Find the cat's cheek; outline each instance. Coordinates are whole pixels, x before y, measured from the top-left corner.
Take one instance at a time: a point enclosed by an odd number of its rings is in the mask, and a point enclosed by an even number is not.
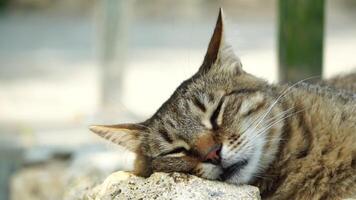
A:
[[[134,168],[132,172],[136,175],[138,176],[147,177],[151,175],[152,173],[151,160],[150,158],[145,156],[141,154],[138,154],[134,162]]]
[[[219,166],[208,163],[199,163],[196,167],[193,172],[194,175],[204,178],[214,180],[218,179],[223,172],[222,168]]]
[[[168,172],[166,173],[175,172],[190,173],[191,171],[195,169],[199,162],[199,160],[195,158],[187,156],[179,157],[172,157],[166,156],[168,157],[160,157],[153,159],[151,163],[152,169],[155,172]]]

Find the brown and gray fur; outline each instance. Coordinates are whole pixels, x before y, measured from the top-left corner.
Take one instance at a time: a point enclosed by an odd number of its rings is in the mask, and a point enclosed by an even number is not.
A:
[[[322,85],[325,85],[336,88],[336,89],[350,91],[348,92],[356,93],[356,71],[353,71],[353,72],[346,74],[336,76],[321,82]]]
[[[224,24],[221,11],[212,37],[202,65],[196,74],[181,84],[172,95],[151,118],[141,123],[90,126],[91,130],[101,136],[120,145],[137,154],[134,172],[139,175],[148,176],[155,171],[188,173],[209,179],[223,181],[234,184],[250,184],[258,186],[264,199],[338,199],[350,197],[356,193],[356,95],[352,93],[326,86],[306,84],[302,81],[292,85],[273,85],[244,71],[240,61],[224,38]]]

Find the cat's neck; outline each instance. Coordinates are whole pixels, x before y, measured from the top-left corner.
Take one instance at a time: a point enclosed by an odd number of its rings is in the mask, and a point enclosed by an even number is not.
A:
[[[356,134],[352,132],[356,120],[355,113],[355,105],[354,98],[351,94],[335,91],[329,88],[323,88],[318,86],[302,85],[302,86],[291,89],[279,103],[279,106],[285,110],[293,108],[295,114],[285,120],[280,146],[275,160],[267,170],[260,175],[263,178],[258,178],[255,183],[261,190],[262,196],[267,197],[273,194],[276,198],[276,193],[280,193],[282,198],[287,199],[292,196],[293,190],[289,188],[290,192],[282,191],[286,188],[301,187],[297,185],[308,183],[307,176],[301,176],[297,173],[309,173],[311,180],[317,176],[322,176],[320,167],[328,168],[331,170],[337,170],[340,166],[333,165],[333,162],[341,162],[352,160],[353,152],[356,152],[356,147],[354,147],[356,142]],[[281,86],[274,88],[280,93],[286,90],[287,86]],[[349,146],[350,148],[341,153],[342,150],[337,148],[339,146]],[[290,185],[286,185],[287,181]],[[319,159],[321,154],[322,159]]]

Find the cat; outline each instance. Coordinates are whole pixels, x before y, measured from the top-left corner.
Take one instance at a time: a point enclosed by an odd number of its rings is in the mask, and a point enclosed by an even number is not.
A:
[[[282,84],[271,84],[244,71],[241,62],[225,39],[225,30],[222,10],[220,10],[214,31],[202,64],[197,73],[180,85],[173,94],[158,110],[152,117],[141,123],[132,123],[113,125],[94,125],[90,127],[91,131],[137,154],[133,172],[138,175],[147,177],[154,172],[179,172],[192,174],[203,178],[227,182],[233,184],[250,184],[259,187],[263,199],[335,199],[346,198],[356,194],[356,94],[342,90],[337,90],[331,87],[305,83],[301,81],[292,85]]]
[[[354,71],[347,74],[339,75],[338,75],[329,79],[323,81],[322,80],[320,84],[325,85],[336,88],[337,89],[345,90],[351,92],[356,93],[356,71]]]

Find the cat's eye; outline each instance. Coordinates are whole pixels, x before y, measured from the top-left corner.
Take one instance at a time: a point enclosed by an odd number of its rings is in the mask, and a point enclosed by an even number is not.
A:
[[[182,147],[177,147],[179,148],[176,148],[170,151],[162,153],[162,154],[159,155],[161,156],[166,156],[172,154],[184,153],[188,153],[188,150],[186,148]]]
[[[219,102],[216,108],[212,114],[210,118],[210,122],[212,126],[213,131],[214,130],[217,130],[219,128],[218,119],[219,115],[221,111],[224,100],[224,96]]]

